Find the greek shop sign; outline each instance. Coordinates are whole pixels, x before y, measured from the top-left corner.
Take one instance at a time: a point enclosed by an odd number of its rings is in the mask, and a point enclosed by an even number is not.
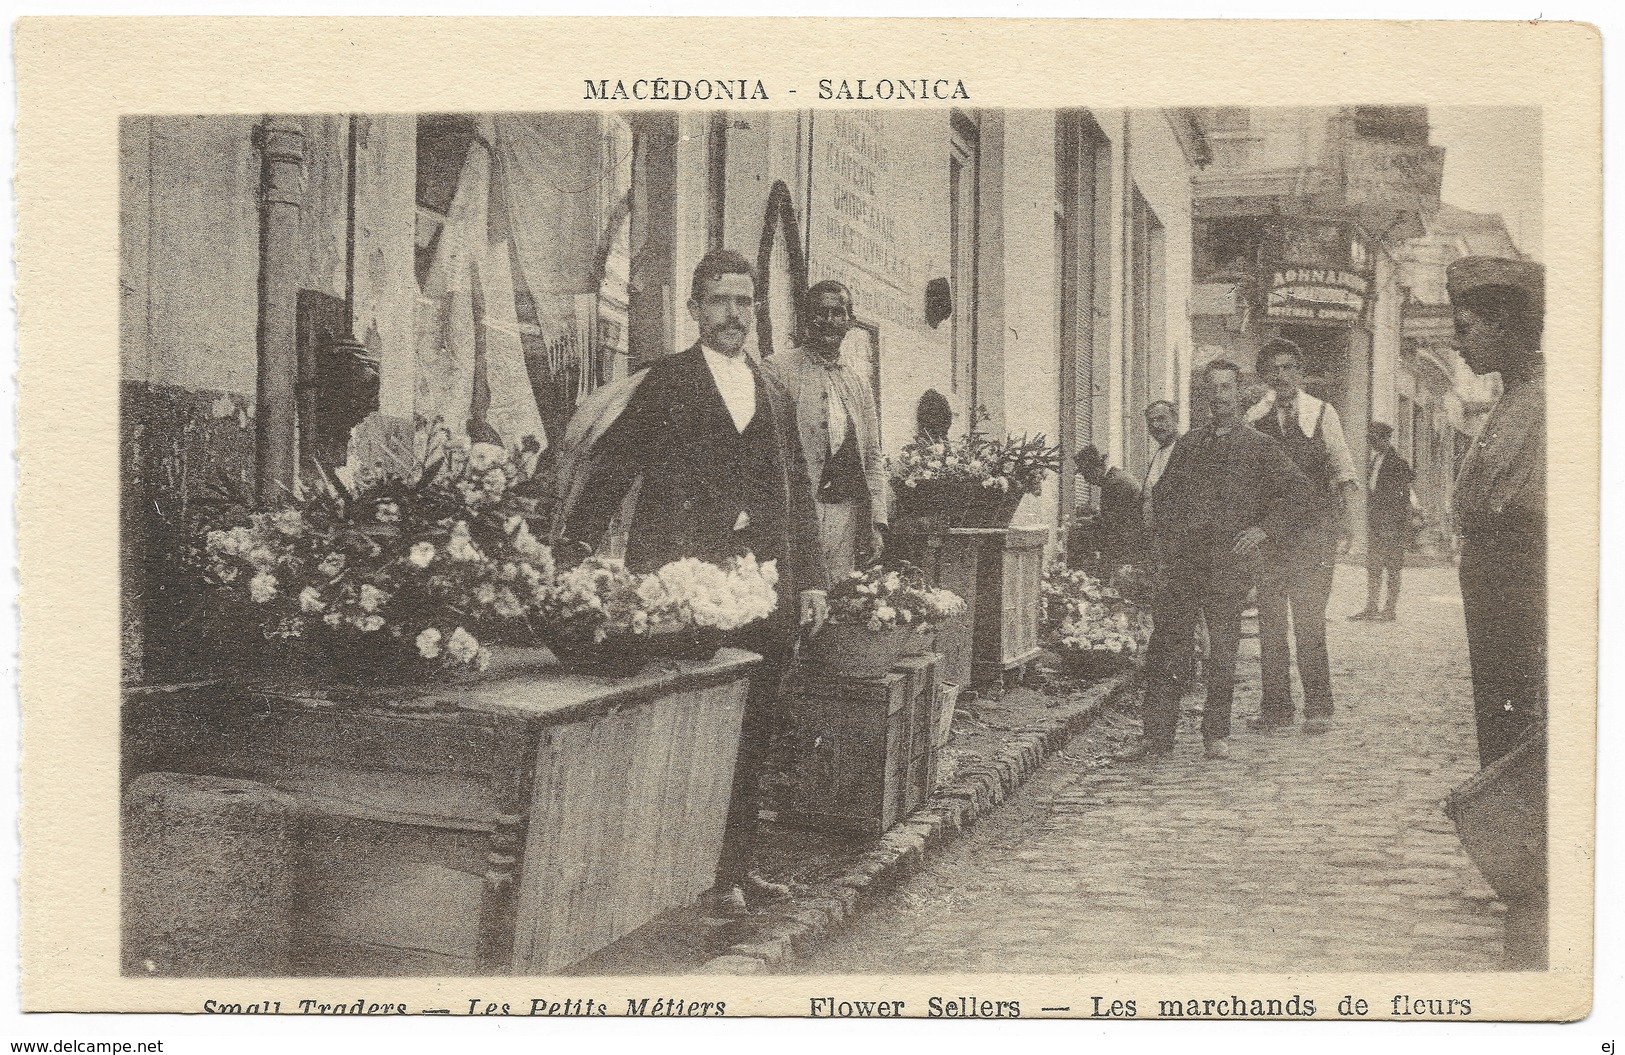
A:
[[[1365,276],[1339,269],[1313,268],[1282,268],[1274,271],[1269,290],[1266,313],[1268,317],[1322,321],[1352,322],[1358,318],[1363,310],[1369,283]]]

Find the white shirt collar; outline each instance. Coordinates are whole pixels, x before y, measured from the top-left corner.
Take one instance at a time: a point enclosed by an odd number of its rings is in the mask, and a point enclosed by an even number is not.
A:
[[[737,356],[729,356],[715,350],[701,343],[700,347],[704,357],[714,370],[718,369],[735,372],[740,371],[748,371],[752,364],[752,360],[748,352],[742,350]]]
[[[731,358],[701,344],[702,353],[717,389],[737,429],[742,433],[757,411],[754,374],[747,351]]]
[[[1306,436],[1312,436],[1318,420],[1322,402],[1305,391],[1299,390],[1295,402],[1300,428]],[[1246,419],[1249,423],[1256,422],[1273,412],[1277,399],[1273,389],[1267,389],[1263,398],[1248,411]]]

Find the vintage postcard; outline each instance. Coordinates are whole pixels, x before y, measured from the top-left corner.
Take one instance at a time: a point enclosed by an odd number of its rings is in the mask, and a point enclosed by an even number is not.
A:
[[[22,1005],[32,1011],[173,1011],[199,1014],[1572,1022],[1592,1006],[1601,296],[1601,38],[1592,26],[1557,23],[379,19],[27,19],[17,25],[23,727]]]

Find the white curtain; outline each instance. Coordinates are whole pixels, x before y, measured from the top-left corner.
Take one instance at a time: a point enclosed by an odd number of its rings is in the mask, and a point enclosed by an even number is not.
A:
[[[419,414],[428,419],[441,417],[454,434],[463,435],[474,412],[477,360],[482,359],[489,401],[484,419],[511,449],[529,435],[546,447],[547,439],[530,385],[515,312],[510,250],[506,240],[493,241],[492,208],[504,208],[500,199],[493,201],[493,173],[489,147],[491,128],[487,118],[469,150],[418,301],[416,313],[417,355],[416,405]]]
[[[606,140],[602,119],[596,114],[497,114],[491,120],[496,192],[506,207],[505,218],[524,285],[531,292],[546,349],[549,374],[555,379],[574,378],[573,402],[592,391],[599,354],[597,257],[606,214],[630,181],[630,144]]]

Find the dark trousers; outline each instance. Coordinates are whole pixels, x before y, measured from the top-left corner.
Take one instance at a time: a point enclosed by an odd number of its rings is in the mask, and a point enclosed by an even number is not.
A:
[[[1337,529],[1327,520],[1313,526],[1293,543],[1270,556],[1260,570],[1257,587],[1262,677],[1262,717],[1269,722],[1291,723],[1295,710],[1291,689],[1292,652],[1288,642],[1289,622],[1296,642],[1296,661],[1304,692],[1305,717],[1324,717],[1334,713],[1325,623],[1334,572],[1337,548]]]
[[[1405,549],[1404,536],[1368,525],[1367,571],[1367,595],[1366,610],[1373,613],[1379,610],[1384,573],[1387,577],[1387,597],[1385,611],[1395,613],[1400,590]]]
[[[1545,720],[1547,692],[1547,614],[1545,538],[1527,533],[1504,532],[1469,535],[1463,543],[1459,568],[1473,685],[1478,747],[1482,765],[1488,765],[1512,751],[1526,731]]]
[[[724,887],[738,885],[750,871],[757,837],[761,773],[769,758],[773,738],[778,733],[783,682],[792,660],[795,637],[778,627],[753,632],[749,627],[728,644],[763,655],[763,660],[751,676],[734,769],[730,802],[715,885]]]
[[[1153,617],[1154,623],[1147,664],[1147,683],[1143,715],[1144,735],[1149,747],[1171,750],[1175,740],[1180,702],[1191,679],[1191,644],[1199,615],[1206,618],[1210,647],[1204,672],[1206,684],[1203,727],[1204,740],[1223,739],[1230,735],[1234,678],[1241,612],[1250,586],[1250,576],[1239,560],[1222,549],[1182,554],[1165,565]]]

